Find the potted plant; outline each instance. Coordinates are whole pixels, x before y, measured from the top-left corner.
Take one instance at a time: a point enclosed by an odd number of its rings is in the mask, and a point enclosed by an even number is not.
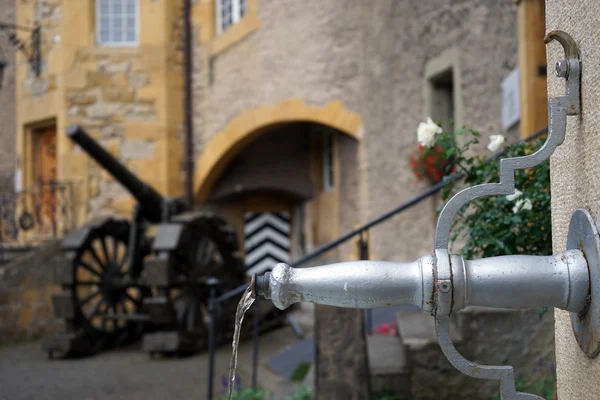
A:
[[[444,131],[441,126],[428,117],[426,121],[419,124],[417,131],[418,146],[411,155],[409,164],[417,180],[426,180],[433,184],[437,183],[442,180],[443,176],[455,171],[455,158],[458,153],[457,145],[454,131]]]

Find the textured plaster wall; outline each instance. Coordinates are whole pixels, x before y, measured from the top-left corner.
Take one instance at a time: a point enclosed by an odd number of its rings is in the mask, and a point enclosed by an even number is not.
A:
[[[366,63],[367,78],[364,107],[361,113],[364,119],[367,151],[370,217],[373,217],[409,199],[425,188],[414,183],[414,177],[407,167],[408,158],[415,145],[417,124],[424,118],[423,80],[425,64],[445,50],[456,46],[460,60],[460,74],[463,108],[463,123],[487,135],[501,132],[501,101],[500,82],[517,64],[517,47],[516,6],[503,1],[464,1],[458,2],[424,1],[374,1],[369,19],[364,59]],[[377,258],[412,259],[431,251],[434,227],[433,203],[424,202],[372,232]]]
[[[357,224],[379,215],[420,193],[427,186],[414,183],[414,177],[408,168],[408,159],[416,144],[416,126],[426,115],[423,93],[425,64],[448,48],[456,47],[460,57],[460,74],[463,109],[463,122],[487,135],[501,132],[501,81],[517,65],[517,6],[512,3],[487,0],[470,0],[457,2],[417,1],[312,0],[303,2],[262,0],[257,7],[260,27],[238,42],[216,54],[212,53],[209,44],[197,44],[195,51],[195,118],[197,154],[201,153],[208,141],[236,116],[248,109],[274,104],[289,98],[302,98],[307,104],[321,106],[333,100],[341,100],[345,107],[363,118],[362,141],[354,147],[342,143],[338,146],[342,183],[340,198],[340,233],[346,232]],[[416,258],[432,249],[435,213],[433,201],[422,203],[403,215],[373,230],[374,252],[378,258],[404,260]],[[516,138],[516,128],[510,134]]]
[[[16,117],[15,96],[15,63],[14,48],[9,42],[7,37],[4,33],[0,33],[0,56],[7,64],[4,72],[4,76],[0,90],[0,191],[5,193],[13,189],[13,183],[12,179],[14,171],[15,155],[15,132],[16,128],[15,121]],[[15,0],[0,0],[0,21],[9,23],[15,21]]]
[[[576,208],[586,208],[596,220],[600,211],[600,198],[599,194],[600,180],[600,166],[598,162],[600,111],[600,73],[597,67],[600,63],[600,36],[600,3],[593,0],[580,0],[569,2],[550,0],[546,1],[546,31],[561,29],[573,36],[579,47],[582,61],[582,113],[580,117],[567,117],[567,135],[564,144],[558,148],[551,160],[553,239],[555,252],[563,251],[565,248],[571,214]],[[559,399],[577,399],[585,400],[598,399],[600,395],[600,360],[587,358],[579,348],[572,332],[570,318],[567,312],[557,310],[555,314],[556,322],[556,349]],[[555,97],[564,94],[564,81],[550,76],[548,80],[549,97]],[[561,46],[557,43],[553,43],[548,46],[548,64],[553,65],[555,61],[564,57]]]
[[[195,99],[196,155],[200,155],[212,138],[243,112],[280,103],[288,98],[300,99],[310,106],[322,106],[336,99],[363,119],[357,140],[338,133],[337,154],[339,191],[336,196],[321,202],[321,212],[312,214],[312,206],[307,207],[307,237],[310,249],[318,240],[319,234],[312,235],[314,223],[338,224],[333,231],[342,234],[412,198],[427,187],[416,182],[408,167],[408,159],[416,144],[416,127],[426,116],[424,77],[426,64],[448,49],[455,48],[458,53],[462,100],[462,122],[484,134],[479,150],[485,152],[488,135],[502,133],[500,83],[517,65],[517,7],[513,2],[489,0],[442,1],[352,0],[308,0],[303,2],[260,0],[257,10],[260,26],[232,45],[215,53],[208,42],[197,41],[195,48]],[[482,326],[476,316],[463,317],[468,322],[469,342],[460,348],[480,362],[515,363],[518,377],[535,380],[552,373],[534,364],[539,362],[550,370],[554,362],[551,314],[539,322],[536,309],[527,313],[507,312],[498,321],[513,321]],[[371,230],[372,257],[385,260],[408,261],[432,251],[436,202],[431,199]],[[445,378],[452,377],[453,395],[467,387],[472,398],[487,398],[497,391],[497,384],[475,381],[439,368],[435,375],[441,389]],[[338,254],[328,254],[314,264],[344,260],[353,251],[349,242]],[[415,377],[425,386],[434,379],[422,371]],[[518,137],[518,125],[506,133],[515,141]],[[206,22],[198,28],[200,38],[205,37]],[[477,331],[490,332],[489,340]],[[315,215],[321,217],[317,222],[310,219]]]

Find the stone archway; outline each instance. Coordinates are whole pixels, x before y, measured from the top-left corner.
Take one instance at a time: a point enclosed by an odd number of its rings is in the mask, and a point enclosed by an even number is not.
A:
[[[261,135],[281,125],[298,122],[315,122],[332,128],[360,140],[360,129],[362,125],[362,117],[344,107],[341,101],[335,100],[321,107],[306,105],[302,99],[287,99],[274,104],[247,110],[241,113],[231,121],[207,143],[200,157],[196,160],[195,175],[195,202],[203,202],[207,200],[211,189],[230,161],[249,143]]]
[[[356,178],[363,118],[345,108],[340,101],[334,101],[320,107],[306,105],[302,100],[293,99],[241,112],[207,143],[196,163],[195,186],[195,199],[197,203],[207,204],[236,227],[246,261],[246,268],[253,273],[261,273],[275,258],[290,259],[338,237],[341,218],[341,204],[357,193],[342,193],[342,181],[350,176]],[[339,398],[339,390],[360,393],[362,398],[367,398],[370,388],[365,336],[362,311],[317,306],[315,312],[316,365],[319,372],[319,396],[326,398]],[[326,254],[320,261],[334,262],[345,258],[343,249]],[[344,232],[348,227],[349,217],[344,219]],[[340,342],[339,332],[344,332],[346,338]],[[350,203],[346,203],[346,210],[354,210]],[[306,249],[301,243],[311,243]],[[345,384],[331,386],[332,382]],[[274,233],[269,230],[275,225]]]

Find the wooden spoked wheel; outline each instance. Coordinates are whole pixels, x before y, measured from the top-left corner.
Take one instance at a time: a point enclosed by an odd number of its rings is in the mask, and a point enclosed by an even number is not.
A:
[[[109,221],[108,223],[92,228],[86,239],[85,243],[79,248],[75,257],[72,262],[72,268],[73,274],[71,288],[78,323],[86,332],[110,336],[123,340],[139,328],[140,322],[136,317],[141,311],[143,297],[147,294],[147,290],[140,286],[139,281],[140,271],[130,265],[128,252],[129,230],[129,224],[124,221]]]

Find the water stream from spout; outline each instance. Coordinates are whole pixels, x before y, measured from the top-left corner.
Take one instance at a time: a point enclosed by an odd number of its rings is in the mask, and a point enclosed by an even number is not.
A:
[[[251,306],[254,303],[255,299],[252,292],[252,285],[249,286],[244,293],[237,307],[235,322],[235,326],[232,345],[233,351],[230,366],[229,376],[228,395],[228,399],[231,400],[233,395],[233,390],[235,377],[235,373],[237,366],[238,349],[242,323],[246,312]]]

